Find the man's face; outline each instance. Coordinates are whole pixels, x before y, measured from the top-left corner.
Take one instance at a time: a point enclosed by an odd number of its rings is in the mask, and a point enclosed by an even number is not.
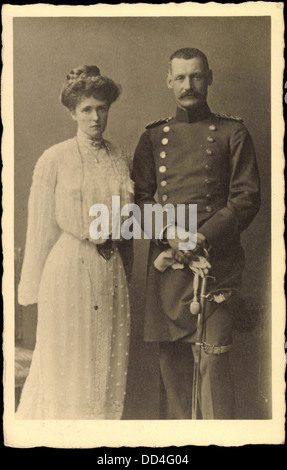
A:
[[[208,70],[200,57],[195,57],[190,59],[174,58],[171,63],[171,67],[167,79],[167,84],[168,88],[173,89],[176,101],[178,106],[183,109],[191,109],[205,103],[206,102],[208,86],[212,84],[212,71]]]

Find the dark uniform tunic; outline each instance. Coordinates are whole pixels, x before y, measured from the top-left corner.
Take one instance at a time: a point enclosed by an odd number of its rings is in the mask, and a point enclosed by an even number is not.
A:
[[[185,204],[188,209],[188,204],[197,204],[197,231],[203,234],[211,245],[210,260],[215,281],[209,282],[209,292],[214,294],[235,293],[240,289],[241,275],[244,265],[244,255],[240,240],[240,234],[252,221],[260,206],[260,191],[258,170],[252,140],[246,128],[240,120],[211,113],[207,105],[194,112],[187,112],[178,108],[175,118],[169,118],[149,125],[141,137],[135,152],[132,178],[135,182],[135,201],[140,207],[143,214],[145,204],[154,204],[156,192],[160,204]],[[145,341],[173,341],[187,337],[196,329],[196,316],[191,315],[189,308],[193,293],[193,273],[187,266],[181,270],[167,269],[162,273],[155,269],[153,263],[162,250],[168,247],[161,244],[159,240],[154,239],[151,243],[149,257],[146,302],[145,333]],[[216,302],[207,302],[206,318],[216,309]]]

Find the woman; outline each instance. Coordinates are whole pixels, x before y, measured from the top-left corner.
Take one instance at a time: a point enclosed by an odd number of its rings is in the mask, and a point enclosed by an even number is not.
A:
[[[61,96],[62,104],[69,109],[72,117],[77,123],[77,136],[58,144],[45,151],[36,164],[29,200],[26,246],[19,288],[19,303],[23,305],[38,303],[38,318],[36,344],[29,374],[25,383],[16,417],[24,419],[120,419],[123,411],[128,358],[130,318],[127,278],[131,270],[131,251],[129,242],[122,240],[94,240],[88,231],[93,218],[89,214],[90,207],[97,203],[112,207],[112,196],[120,196],[121,207],[133,201],[133,189],[129,173],[128,159],[125,153],[112,143],[102,138],[106,127],[110,105],[117,99],[121,90],[111,79],[101,76],[97,66],[83,66],[75,69],[68,75]]]

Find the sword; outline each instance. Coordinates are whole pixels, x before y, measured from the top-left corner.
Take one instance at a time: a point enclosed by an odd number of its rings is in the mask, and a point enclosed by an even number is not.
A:
[[[206,302],[207,278],[214,278],[203,272],[202,274],[201,287],[200,298],[200,302],[198,302],[199,274],[195,272],[194,283],[194,297],[192,302],[190,305],[190,310],[192,314],[197,314],[197,334],[195,346],[194,361],[193,381],[192,392],[192,419],[197,419],[199,385],[200,369],[201,349],[203,337],[203,327],[205,314]]]

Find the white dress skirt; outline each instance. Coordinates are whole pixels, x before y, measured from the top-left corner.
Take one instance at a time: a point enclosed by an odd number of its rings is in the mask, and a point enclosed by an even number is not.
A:
[[[23,389],[16,415],[17,419],[121,419],[124,404],[129,351],[130,313],[128,288],[124,266],[117,247],[108,261],[99,254],[95,241],[89,236],[89,227],[93,217],[89,217],[89,208],[96,203],[105,203],[111,210],[111,196],[120,195],[121,205],[132,202],[133,188],[129,175],[128,160],[122,151],[105,140],[99,149],[83,134],[79,132],[77,137],[56,145],[44,153],[35,167],[29,200],[28,223],[25,253],[19,289],[19,303],[26,305],[38,302],[38,316],[36,344],[29,373]]]

